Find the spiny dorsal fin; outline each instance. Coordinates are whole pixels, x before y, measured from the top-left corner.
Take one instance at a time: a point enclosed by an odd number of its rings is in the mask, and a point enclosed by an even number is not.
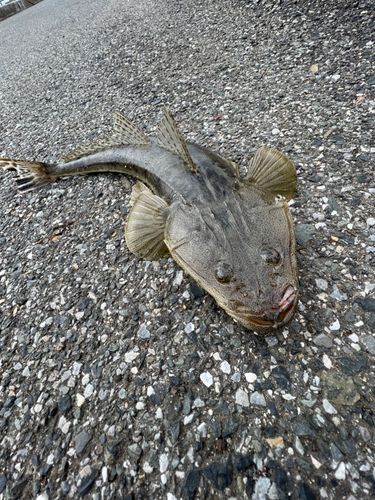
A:
[[[132,207],[128,216],[125,229],[125,240],[130,251],[138,256],[147,260],[153,260],[158,259],[169,253],[164,241],[164,233],[166,220],[169,210],[168,204],[162,199],[154,194],[141,182],[137,182],[132,191],[131,200]]]
[[[245,179],[250,182],[254,183],[271,192],[277,195],[285,196],[286,200],[290,200],[295,194],[297,183],[297,176],[295,168],[291,160],[287,158],[284,154],[274,149],[263,146],[257,150],[248,167],[248,171]]]
[[[126,117],[120,112],[116,112],[114,115],[113,136],[112,134],[113,139],[117,139],[122,144],[146,144],[150,143],[150,139],[135,125]]]
[[[164,116],[158,128],[157,140],[157,144],[161,147],[175,154],[188,164],[192,171],[198,173],[199,171],[191,158],[181,134],[171,113],[165,105],[164,110]]]
[[[114,115],[114,122],[112,136],[105,136],[90,144],[76,149],[67,155],[61,158],[60,160],[66,162],[80,158],[83,156],[96,153],[108,149],[108,148],[119,147],[126,145],[137,145],[150,143],[150,139],[135,125],[130,120],[117,111]]]

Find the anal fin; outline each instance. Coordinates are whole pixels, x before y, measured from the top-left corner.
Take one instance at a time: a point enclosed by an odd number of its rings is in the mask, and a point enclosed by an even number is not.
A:
[[[248,167],[248,172],[244,179],[258,185],[274,194],[284,196],[289,201],[295,194],[297,183],[297,176],[295,168],[291,160],[287,158],[284,154],[274,149],[263,146],[257,150]]]
[[[147,260],[153,260],[158,259],[170,252],[164,242],[164,232],[166,219],[169,211],[169,206],[164,200],[153,194],[142,182],[137,182],[133,189],[131,196],[131,201],[132,207],[129,213],[125,229],[125,240],[130,251],[138,256]]]
[[[169,109],[165,106],[164,109],[164,115],[158,129],[157,142],[159,146],[175,154],[188,164],[191,170],[196,173],[200,173],[193,161],[188,151],[185,143],[174,119]]]

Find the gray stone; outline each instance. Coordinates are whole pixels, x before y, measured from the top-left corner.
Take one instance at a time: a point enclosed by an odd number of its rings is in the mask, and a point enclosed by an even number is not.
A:
[[[258,480],[255,485],[254,492],[252,498],[252,500],[266,500],[266,496],[269,489],[271,485],[271,482],[269,478],[261,476]]]
[[[295,227],[296,238],[298,243],[302,245],[306,244],[312,237],[312,236],[315,231],[315,227],[309,224],[300,224]]]
[[[142,339],[146,339],[150,338],[150,332],[147,328],[145,324],[142,324],[139,329],[137,333],[137,336]]]
[[[313,340],[314,344],[320,347],[331,348],[333,345],[333,341],[327,335],[322,333],[314,338]]]
[[[76,450],[76,454],[79,456],[81,454],[88,443],[91,439],[93,437],[84,430],[82,430],[75,438]]]
[[[130,455],[133,459],[138,460],[140,457],[142,453],[142,450],[140,446],[139,447],[136,443],[131,445],[127,448]]]
[[[371,335],[370,335],[360,340],[360,343],[364,346],[367,351],[374,355],[375,353],[375,340],[373,336]]]
[[[263,395],[264,394],[262,394],[258,392],[255,392],[251,394],[250,399],[250,403],[254,405],[266,406],[266,401]]]
[[[324,384],[324,393],[326,397],[332,404],[353,405],[360,399],[360,396],[356,390],[356,387],[350,377],[346,377],[344,378],[337,373],[324,371],[320,374],[321,380]]]

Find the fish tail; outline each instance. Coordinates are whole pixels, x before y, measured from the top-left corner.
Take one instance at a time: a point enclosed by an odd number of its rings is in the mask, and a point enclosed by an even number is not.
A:
[[[57,177],[49,173],[49,169],[53,165],[48,163],[19,160],[0,158],[0,166],[5,170],[15,171],[15,180],[18,186],[18,191],[22,194],[39,188],[54,181]]]

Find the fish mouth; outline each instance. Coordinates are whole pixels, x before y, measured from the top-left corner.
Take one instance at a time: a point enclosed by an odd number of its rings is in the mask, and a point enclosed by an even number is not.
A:
[[[298,291],[291,285],[289,285],[284,292],[281,300],[277,306],[259,314],[253,313],[246,309],[246,312],[236,311],[236,312],[227,310],[228,313],[244,326],[251,329],[265,333],[280,329],[290,322],[294,314],[298,301]]]

